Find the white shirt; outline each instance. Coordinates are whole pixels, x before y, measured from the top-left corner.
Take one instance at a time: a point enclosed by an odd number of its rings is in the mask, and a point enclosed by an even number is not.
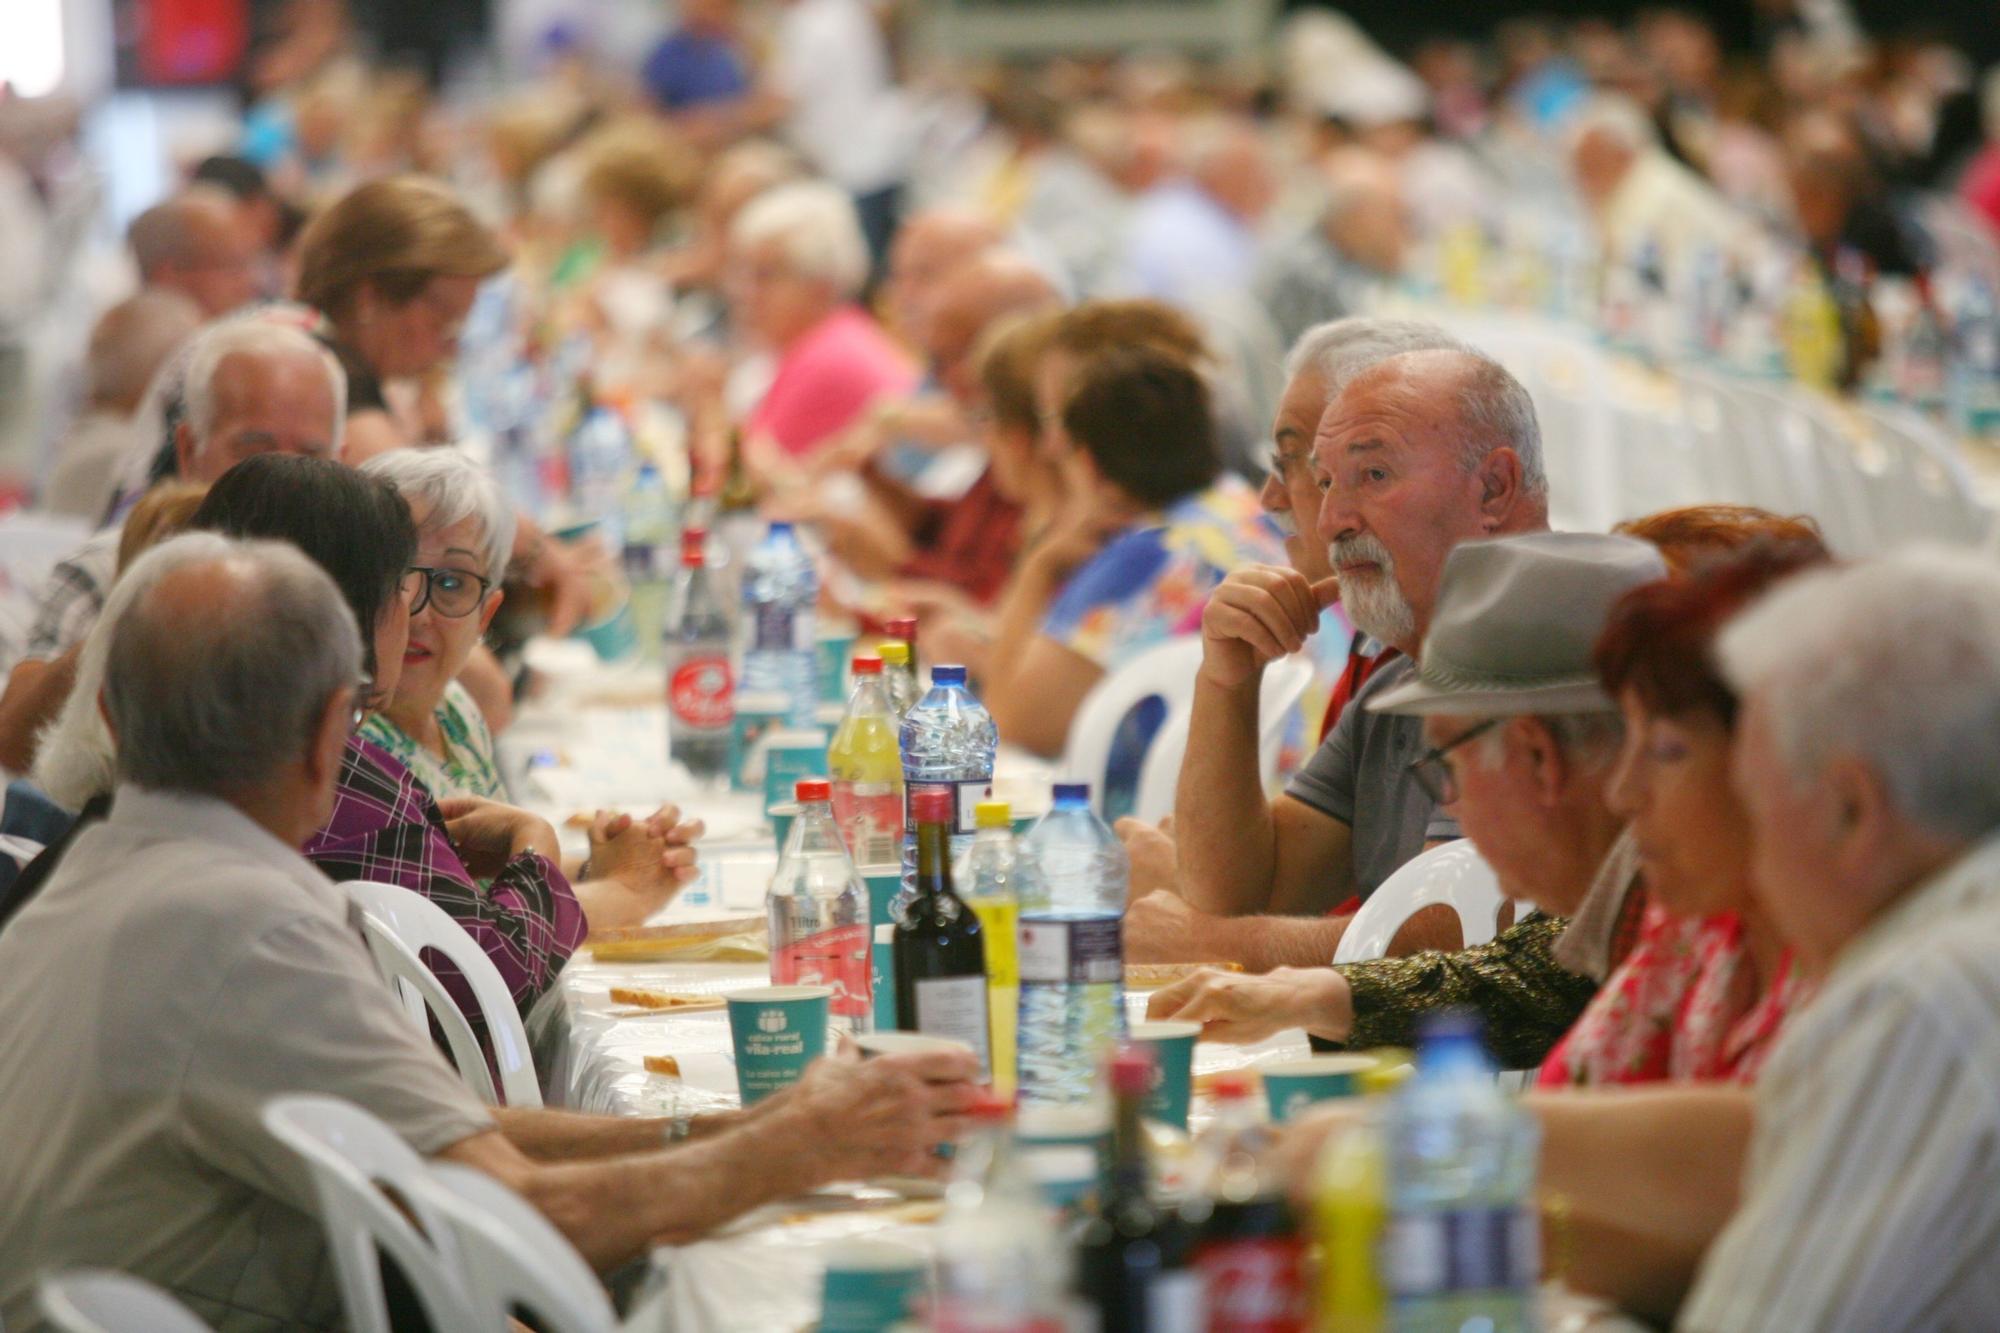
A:
[[[53,470],[41,496],[41,508],[54,513],[84,518],[94,525],[104,517],[115,478],[135,449],[138,436],[131,415],[98,409],[81,416],[60,447]]]
[[[218,1330],[271,1330],[333,1325],[340,1305],[305,1171],[263,1128],[259,1116],[269,1098],[292,1091],[339,1095],[371,1111],[426,1156],[493,1126],[490,1117],[435,1050],[411,1026],[373,969],[343,893],[312,865],[233,807],[215,799],[120,788],[107,821],[78,835],[46,887],[0,935],[0,1315],[10,1333],[42,1327],[32,1291],[40,1273],[93,1264],[122,1269],[166,1287]]]
[[[913,151],[913,124],[902,94],[892,82],[886,41],[877,22],[862,0],[797,0],[782,12],[775,34],[772,67],[777,86],[791,104],[786,124],[787,136],[818,170],[854,195],[870,194],[901,182]]]
[[[1189,180],[1175,180],[1158,185],[1141,197],[1131,213],[1128,246],[1129,287],[1135,294],[1183,305],[1193,303],[1208,293],[1240,290],[1249,284],[1258,254],[1256,232]]]
[[[2000,1308],[2000,837],[1994,837],[1888,911],[1840,955],[1818,995],[1782,1035],[1757,1083],[1756,1121],[1740,1208],[1709,1251],[1677,1327],[1702,1333],[1748,1330],[1872,1333],[1991,1329]]]

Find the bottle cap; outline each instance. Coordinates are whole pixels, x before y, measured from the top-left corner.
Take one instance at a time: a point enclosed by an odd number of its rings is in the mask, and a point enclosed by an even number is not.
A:
[[[1011,1118],[1016,1110],[1013,1098],[1004,1097],[987,1087],[975,1092],[965,1114],[972,1120],[989,1123],[1003,1122]]]
[[[1363,1092],[1369,1095],[1392,1093],[1415,1074],[1414,1066],[1408,1061],[1407,1053],[1399,1053],[1392,1058],[1379,1051],[1374,1053],[1379,1059],[1377,1064],[1360,1072],[1360,1085]]]
[[[810,802],[825,802],[831,799],[830,781],[825,778],[815,777],[799,779],[795,785],[795,800],[802,804]]]
[[[772,535],[783,534],[791,534],[793,530],[793,525],[790,521],[782,520],[775,520],[769,523],[768,533]]]
[[[1215,1100],[1239,1100],[1251,1097],[1251,1079],[1245,1072],[1238,1070],[1220,1072],[1210,1081],[1210,1093]]]
[[[1109,1063],[1109,1079],[1111,1090],[1116,1097],[1142,1097],[1151,1091],[1154,1059],[1151,1049],[1142,1045],[1127,1044],[1120,1048]]]
[[[977,803],[975,810],[975,826],[980,829],[1010,827],[1012,820],[1010,803],[1005,801],[988,800]]]
[[[966,668],[962,665],[937,665],[931,669],[931,679],[933,686],[948,685],[964,685],[966,678]]]
[[[950,824],[953,820],[953,793],[948,790],[924,790],[912,793],[909,801],[912,819],[919,823],[941,823]]]
[[[853,675],[880,675],[883,670],[884,658],[874,654],[856,654],[851,661],[851,671]]]
[[[1089,804],[1089,783],[1061,783],[1053,784],[1053,800],[1056,805],[1068,805]]]
[[[889,619],[884,622],[886,632],[907,644],[912,644],[916,641],[918,622],[917,618],[912,616],[904,616]]]
[[[877,653],[884,663],[900,666],[907,665],[910,660],[909,645],[905,642],[894,640],[886,640],[877,645]]]
[[[708,535],[705,529],[698,527],[691,527],[683,530],[681,537],[680,561],[683,567],[698,567],[706,564],[705,544]]]

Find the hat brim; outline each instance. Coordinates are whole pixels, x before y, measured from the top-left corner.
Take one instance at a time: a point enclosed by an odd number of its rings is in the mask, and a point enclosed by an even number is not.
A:
[[[1568,682],[1515,689],[1479,688],[1453,690],[1434,687],[1414,677],[1365,702],[1368,711],[1398,715],[1456,715],[1486,717],[1550,715],[1617,711],[1616,703],[1597,682]]]

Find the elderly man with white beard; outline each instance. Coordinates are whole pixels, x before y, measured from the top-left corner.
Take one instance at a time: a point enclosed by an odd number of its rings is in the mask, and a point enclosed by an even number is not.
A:
[[[1296,569],[1257,565],[1234,572],[1213,594],[1202,621],[1204,651],[1176,803],[1178,885],[1134,900],[1127,915],[1127,957],[1136,962],[1234,961],[1253,971],[1328,963],[1349,917],[1326,915],[1352,897],[1365,898],[1425,845],[1457,835],[1407,769],[1423,750],[1421,720],[1369,712],[1364,703],[1407,677],[1427,627],[1443,562],[1461,541],[1547,530],[1547,487],[1534,408],[1524,388],[1498,364],[1469,348],[1404,352],[1337,375],[1314,440],[1310,475],[1322,494],[1316,534],[1328,546],[1335,577],[1314,582]],[[1268,801],[1258,781],[1258,698],[1263,669],[1314,633],[1323,604],[1337,594],[1353,623],[1403,656],[1380,667],[1356,695],[1314,756],[1277,799]]]

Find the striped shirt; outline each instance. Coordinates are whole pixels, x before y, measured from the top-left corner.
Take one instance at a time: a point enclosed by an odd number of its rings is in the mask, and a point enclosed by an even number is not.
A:
[[[1707,1256],[1678,1326],[1699,1333],[1750,1330],[1881,1333],[1992,1328],[2000,1305],[2000,837],[1994,837],[1894,906],[1841,953],[1816,999],[1792,1022],[1762,1073],[1742,1204]]]

